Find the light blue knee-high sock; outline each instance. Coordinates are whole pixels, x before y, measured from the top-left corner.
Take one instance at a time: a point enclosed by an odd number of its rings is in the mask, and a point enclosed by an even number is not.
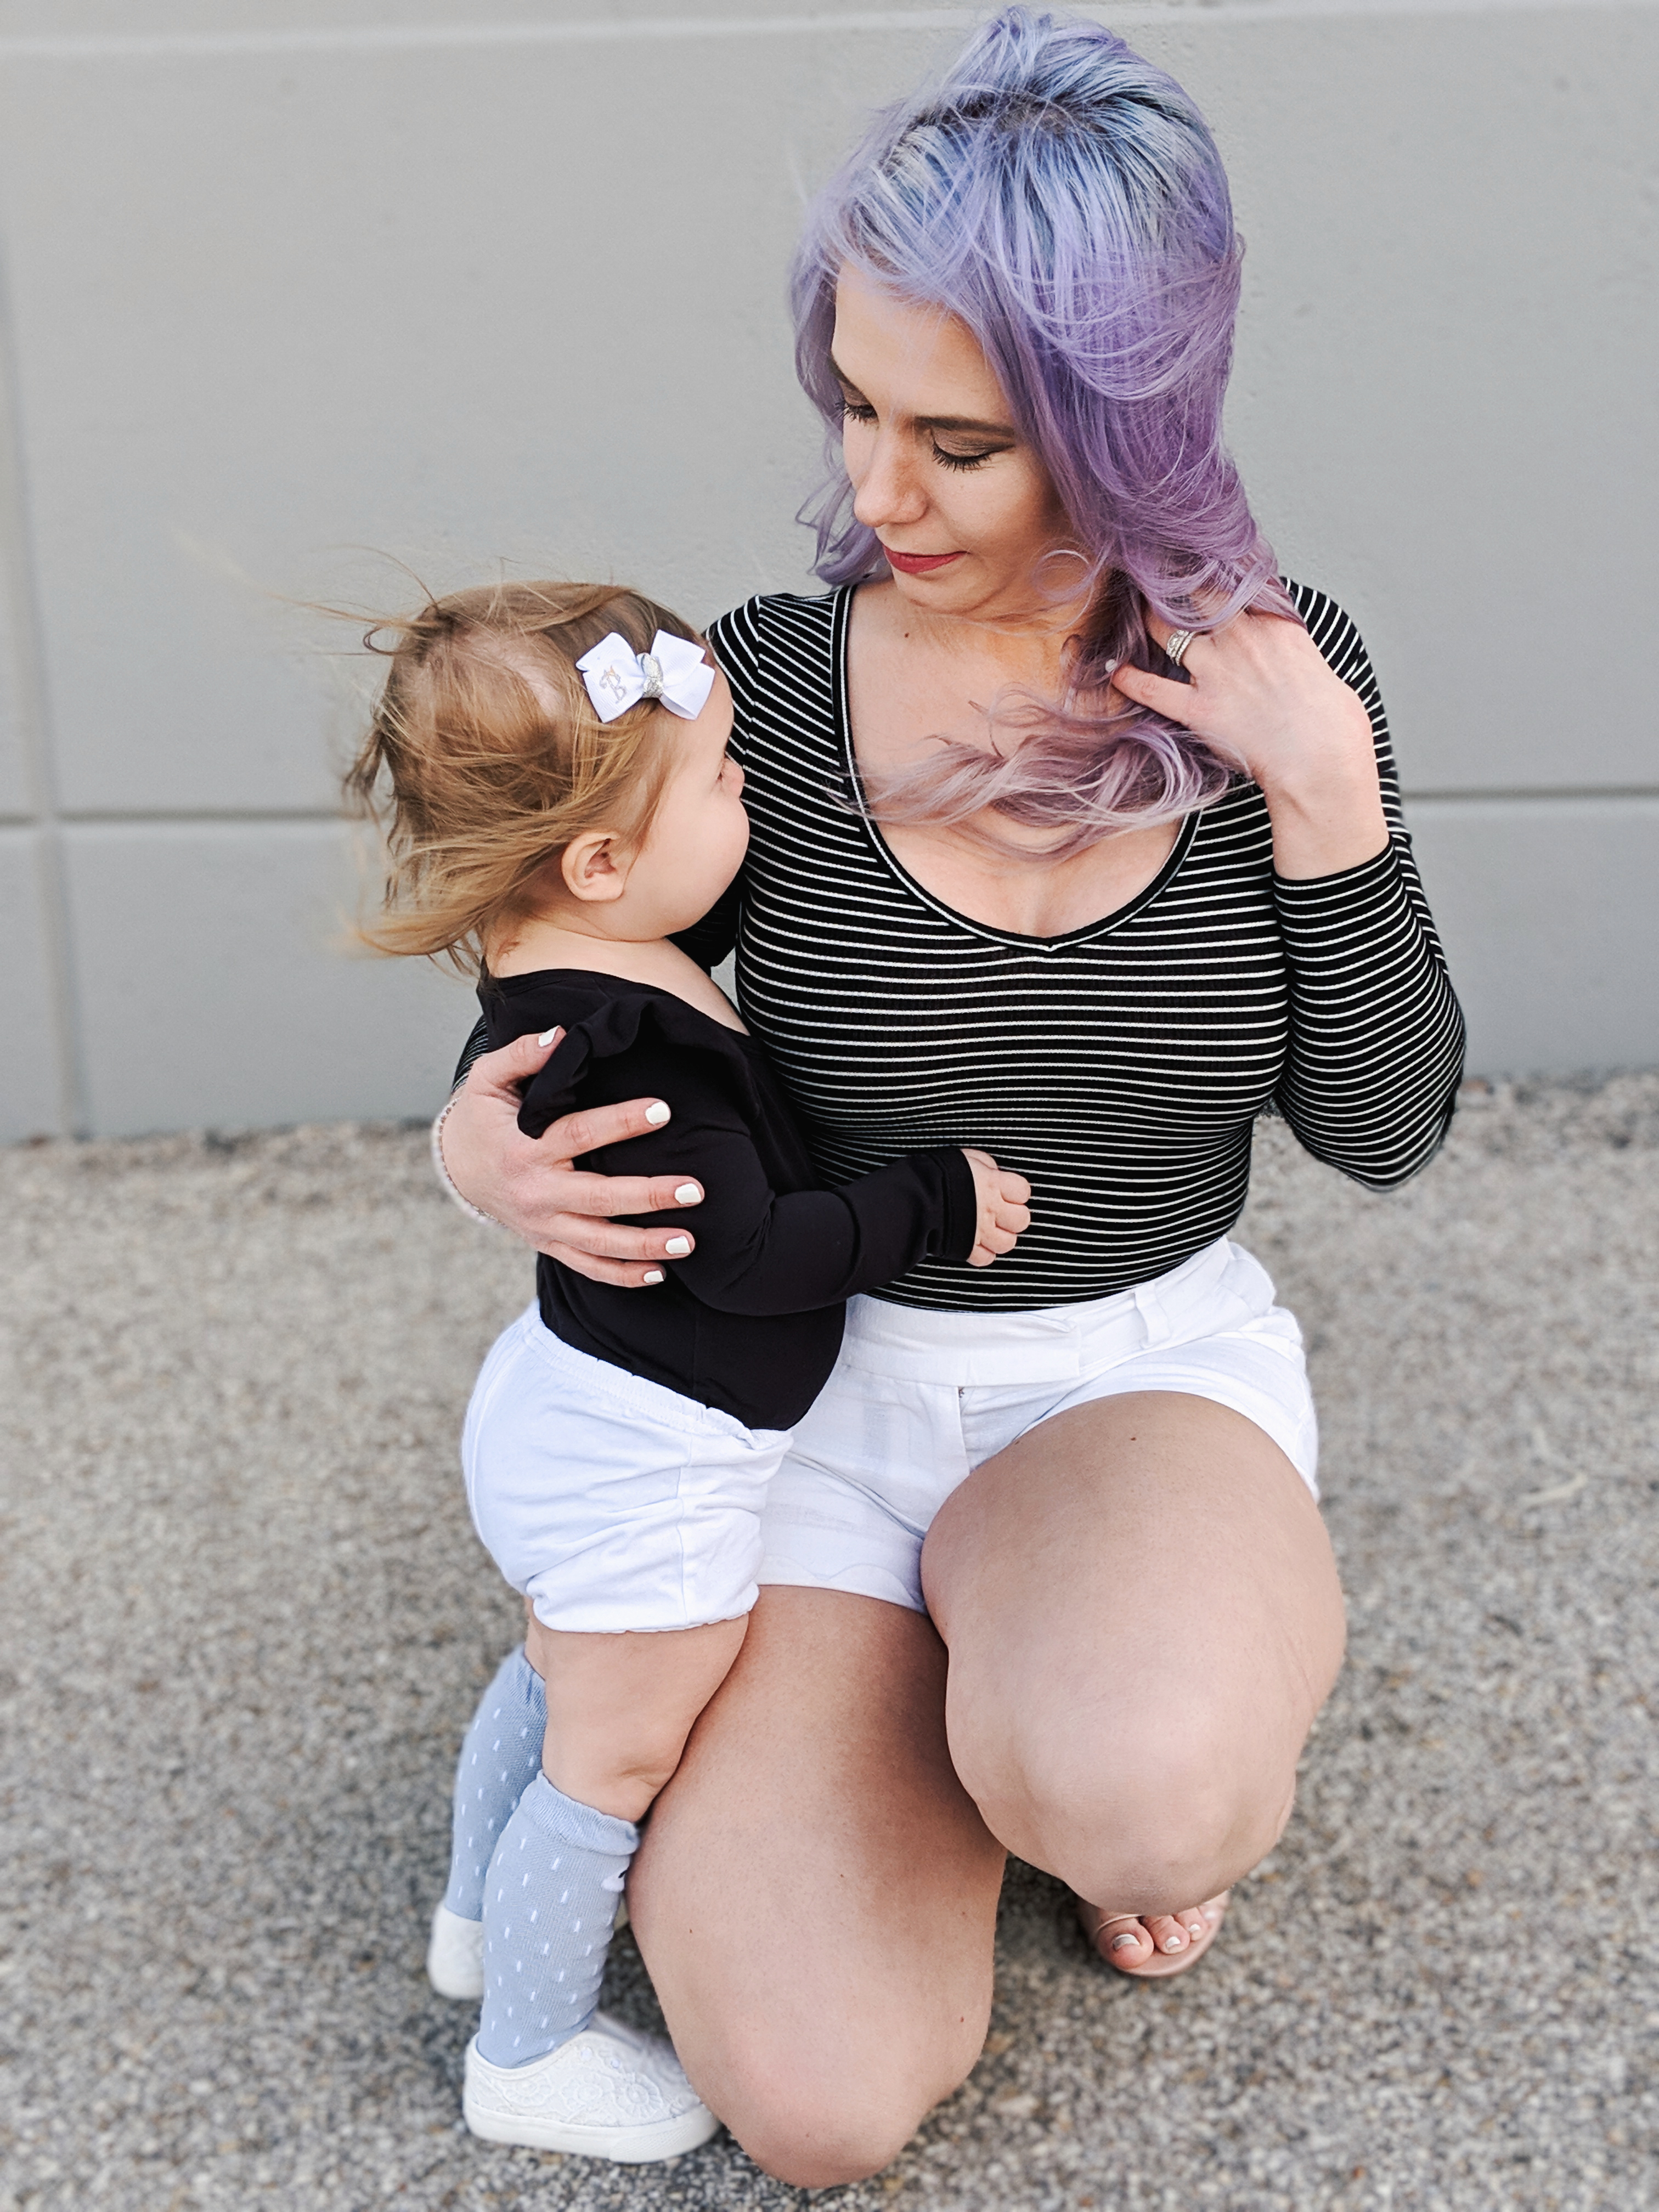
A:
[[[477,2047],[496,2067],[521,2067],[556,2049],[589,2025],[596,2008],[617,1904],[640,1834],[635,1824],[574,1801],[539,1773],[523,1795],[490,1858],[483,1901],[484,1990]]]
[[[444,1903],[450,1911],[473,1922],[482,1918],[485,1875],[494,1850],[521,1796],[539,1773],[546,1726],[545,1688],[520,1646],[507,1657],[482,1698],[461,1748],[454,1788],[451,1869]]]

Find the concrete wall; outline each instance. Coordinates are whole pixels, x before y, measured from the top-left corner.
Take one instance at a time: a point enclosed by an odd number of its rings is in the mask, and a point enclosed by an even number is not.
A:
[[[353,880],[332,776],[352,724],[356,665],[283,596],[398,603],[407,588],[370,546],[447,585],[494,564],[633,575],[701,616],[757,588],[801,585],[806,539],[789,519],[811,471],[817,433],[793,386],[780,287],[803,187],[821,177],[871,104],[901,92],[973,18],[771,3],[736,21],[695,1],[490,3],[489,17],[447,0],[15,0],[0,9],[1,278],[0,600],[0,1131],[112,1131],[427,1110],[470,1015],[459,987],[339,950]],[[1425,871],[1470,1009],[1478,1067],[1550,1070],[1659,1061],[1659,782],[1651,680],[1635,643],[1656,601],[1656,222],[1652,157],[1659,12],[1650,6],[1425,8],[1219,2],[1107,15],[1199,94],[1219,131],[1251,252],[1231,434],[1285,565],[1341,597],[1366,629],[1389,695]]]

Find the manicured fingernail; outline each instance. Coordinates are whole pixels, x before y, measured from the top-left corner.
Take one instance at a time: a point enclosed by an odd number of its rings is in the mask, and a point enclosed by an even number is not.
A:
[[[651,1269],[647,1272],[642,1279],[645,1285],[655,1285],[662,1283],[665,1279],[664,1271],[659,1269]]]
[[[660,1126],[671,1119],[671,1109],[665,1103],[658,1102],[647,1108],[645,1118],[652,1126]]]
[[[536,1041],[538,1047],[546,1047],[554,1042],[562,1033],[559,1027],[556,1026],[539,1034]]]
[[[676,1188],[674,1196],[677,1202],[688,1205],[696,1203],[702,1199],[702,1192],[696,1183],[686,1183]]]
[[[665,1249],[668,1256],[684,1256],[689,1254],[692,1249],[690,1240],[684,1236],[669,1238]]]
[[[1132,1933],[1125,1932],[1114,1939],[1109,1948],[1111,1952],[1115,1953],[1125,1948],[1138,1948],[1138,1938]]]

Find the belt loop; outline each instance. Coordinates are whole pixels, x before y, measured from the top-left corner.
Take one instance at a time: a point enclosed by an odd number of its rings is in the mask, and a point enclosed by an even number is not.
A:
[[[1146,1345],[1149,1348],[1166,1342],[1172,1334],[1172,1325],[1162,1301],[1150,1285],[1137,1285],[1133,1291],[1133,1302],[1146,1334]]]

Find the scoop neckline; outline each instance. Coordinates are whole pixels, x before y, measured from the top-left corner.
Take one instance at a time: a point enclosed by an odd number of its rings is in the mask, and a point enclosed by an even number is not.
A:
[[[836,727],[845,769],[861,824],[878,859],[898,882],[929,909],[968,932],[1012,946],[1046,950],[1072,945],[1112,931],[1138,914],[1161,892],[1182,863],[1196,836],[1200,817],[1199,809],[1184,815],[1172,849],[1155,877],[1131,899],[1105,915],[1055,936],[1041,936],[1006,930],[960,912],[924,886],[894,854],[870,810],[853,741],[848,668],[851,606],[858,585],[840,586],[833,598],[831,650]]]

